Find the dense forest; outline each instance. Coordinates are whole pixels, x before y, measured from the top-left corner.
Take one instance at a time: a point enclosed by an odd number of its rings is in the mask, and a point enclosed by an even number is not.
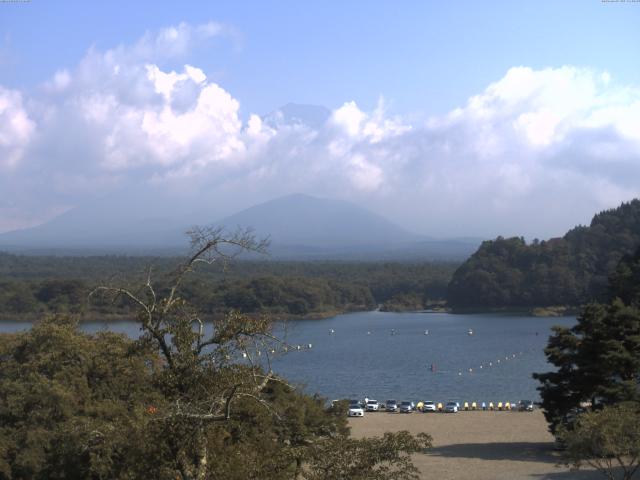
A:
[[[577,306],[593,300],[602,300],[606,298],[608,289],[608,278],[614,271],[623,256],[633,253],[640,242],[640,200],[634,200],[614,209],[604,211],[594,216],[589,226],[579,226],[569,231],[561,238],[528,243],[522,238],[501,238],[484,242],[480,247],[455,273],[449,285],[447,296],[448,304],[455,309],[474,308],[500,308],[541,307],[559,305]]]
[[[458,264],[446,263],[320,262],[281,262],[267,261],[236,261],[231,269],[224,270],[205,265],[185,283],[183,294],[204,313],[214,315],[234,309],[244,313],[266,312],[274,315],[318,317],[347,311],[370,310],[379,306],[383,309],[392,311],[421,309],[445,299],[447,285]],[[0,316],[6,319],[35,318],[48,313],[70,313],[105,318],[131,315],[128,306],[96,300],[89,302],[89,293],[98,285],[111,284],[121,281],[135,282],[145,278],[151,267],[153,277],[159,279],[170,275],[181,259],[165,257],[139,257],[105,256],[86,257],[22,256],[0,253]]]

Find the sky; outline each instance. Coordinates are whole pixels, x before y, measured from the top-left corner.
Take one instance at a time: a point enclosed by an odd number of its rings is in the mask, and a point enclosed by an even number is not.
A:
[[[587,223],[594,213],[640,196],[640,2],[625,1],[475,1],[225,2],[48,2],[34,0],[27,2],[0,2],[0,232],[36,225],[86,202],[126,195],[133,199],[163,191],[166,204],[194,204],[214,218],[281,195],[297,192],[352,201],[384,215],[408,229],[436,237],[516,235],[544,238],[560,235],[576,224]],[[294,119],[283,106],[291,103],[326,107],[326,116],[319,119],[316,110],[298,109]]]

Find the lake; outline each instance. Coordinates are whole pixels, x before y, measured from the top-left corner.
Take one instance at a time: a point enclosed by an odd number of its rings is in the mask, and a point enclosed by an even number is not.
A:
[[[342,315],[322,320],[298,320],[287,323],[286,339],[289,344],[313,345],[311,349],[297,350],[273,359],[274,370],[310,393],[317,393],[329,399],[342,398],[411,399],[475,401],[516,401],[522,399],[538,399],[537,382],[530,377],[532,373],[550,370],[543,353],[552,325],[572,326],[576,321],[574,317],[538,318],[509,314],[470,314],[362,312]],[[82,325],[85,331],[93,332],[106,328],[136,337],[140,327],[134,322],[105,323],[91,322]],[[1,322],[0,331],[7,332],[27,328],[23,322]]]

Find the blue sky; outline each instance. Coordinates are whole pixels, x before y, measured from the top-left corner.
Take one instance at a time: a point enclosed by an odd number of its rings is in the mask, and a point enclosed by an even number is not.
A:
[[[517,234],[544,237],[560,234],[598,211],[640,194],[640,12],[640,2],[558,1],[239,2],[49,2],[34,0],[27,3],[0,3],[0,232],[40,223],[85,202],[125,191],[162,190],[177,195],[209,195],[208,201],[221,207],[210,215],[224,215],[257,202],[293,192],[344,198],[370,207],[410,229],[435,236]],[[309,124],[276,112],[290,102],[328,107],[326,122]],[[260,117],[275,111],[270,120]]]
[[[243,111],[265,114],[289,102],[318,104],[334,108],[351,99],[365,108],[374,108],[378,95],[383,95],[398,113],[433,114],[450,110],[504,74],[510,67],[522,65],[534,68],[556,67],[568,64],[607,70],[624,83],[638,79],[640,59],[637,48],[640,43],[640,5],[602,2],[597,0],[529,1],[386,1],[310,2],[304,1],[126,2],[120,1],[98,2],[75,1],[51,2],[35,0],[26,4],[9,4],[0,6],[0,29],[3,41],[3,59],[0,82],[13,87],[34,87],[61,68],[72,68],[91,45],[102,50],[134,42],[141,34],[181,22],[200,24],[212,20],[229,26],[233,33],[230,37],[209,42],[190,54],[191,59],[240,100]]]

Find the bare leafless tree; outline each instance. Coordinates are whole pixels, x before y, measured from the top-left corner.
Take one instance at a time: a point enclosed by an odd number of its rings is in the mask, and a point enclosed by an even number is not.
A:
[[[174,454],[182,479],[205,479],[207,469],[207,426],[214,422],[227,421],[233,416],[233,403],[242,398],[251,399],[276,414],[261,394],[270,381],[281,381],[274,375],[271,365],[271,355],[284,347],[283,343],[273,335],[270,320],[264,316],[249,316],[233,311],[220,318],[204,319],[197,309],[180,295],[184,279],[201,264],[219,264],[221,269],[226,269],[230,261],[243,252],[265,253],[268,246],[268,240],[257,240],[251,230],[239,230],[229,235],[221,228],[197,227],[188,232],[191,240],[191,252],[186,261],[170,274],[168,283],[159,288],[149,268],[143,285],[133,288],[114,285],[100,285],[90,294],[108,296],[114,301],[124,300],[136,306],[142,331],[141,341],[150,343],[158,350],[163,361],[157,379],[167,403],[154,409],[159,421],[179,421],[183,427],[188,426],[189,440],[175,439]]]

